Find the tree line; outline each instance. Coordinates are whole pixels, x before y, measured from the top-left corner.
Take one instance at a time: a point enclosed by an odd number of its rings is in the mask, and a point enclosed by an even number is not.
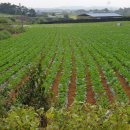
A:
[[[0,3],[0,13],[8,14],[15,15],[23,15],[31,17],[35,17],[36,15],[36,13],[34,9],[28,9],[27,7],[19,5],[20,6],[9,3]]]

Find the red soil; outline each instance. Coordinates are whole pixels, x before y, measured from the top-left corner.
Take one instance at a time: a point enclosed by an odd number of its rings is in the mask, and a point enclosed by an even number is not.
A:
[[[124,77],[124,76],[121,75],[118,70],[117,70],[113,67],[112,67],[115,72],[116,75],[119,81],[127,96],[128,96],[129,102],[130,104],[130,87],[128,83]],[[129,67],[122,63],[120,60],[116,58],[121,64],[123,66],[127,68],[128,70],[129,68]],[[105,56],[106,61],[109,63],[110,67],[111,65],[108,61],[106,57]],[[100,55],[102,54],[98,51],[98,52]],[[96,48],[95,50],[97,51]]]
[[[90,75],[89,67],[86,62],[84,52],[83,54],[82,48],[78,46],[78,44],[75,45],[78,47],[78,48],[83,61],[86,67],[86,78],[85,76],[86,80],[86,102],[93,105],[96,104],[96,101],[94,92],[92,86],[91,73]]]
[[[18,69],[18,70],[13,72],[11,77],[7,78],[0,86],[1,89],[0,90],[1,91],[5,90],[4,89],[8,84],[10,80],[14,77],[16,76],[14,75],[16,75],[18,71],[22,70],[23,66],[22,67]]]
[[[113,101],[114,100],[113,97],[112,93],[106,79],[105,75],[101,69],[100,72],[101,82],[103,86],[105,91],[106,91],[107,96],[110,103],[110,105]]]
[[[92,88],[92,82],[90,73],[88,68],[89,68],[87,65],[86,70],[86,81],[87,91],[86,98],[86,102],[92,104],[92,105],[96,104],[96,101],[94,92]]]
[[[63,57],[59,68],[59,69],[53,82],[52,87],[51,87],[54,94],[54,101],[58,96],[58,87],[63,74],[64,66],[64,59]]]
[[[7,104],[11,104],[15,102],[18,95],[18,92],[21,87],[23,87],[23,86],[26,82],[30,80],[30,77],[28,76],[27,76],[23,77],[23,78],[14,89],[10,91],[9,96],[7,100]],[[46,70],[47,70],[46,72],[46,76],[47,75],[54,61],[56,54],[55,52],[54,56],[51,61],[49,65]],[[44,55],[41,60],[44,60],[45,56],[46,55]]]
[[[45,73],[47,76],[49,72],[51,67],[52,67],[53,64],[56,57],[56,54],[58,53],[54,53],[54,54],[46,70],[45,69]]]
[[[68,88],[69,88],[68,91],[68,102],[67,107],[70,107],[74,101],[74,99],[76,95],[76,62],[74,54],[72,54],[72,71],[70,79],[70,82]]]
[[[112,103],[114,99],[113,98],[112,91],[111,93],[110,87],[107,82],[107,80],[104,73],[99,64],[97,60],[94,56],[92,52],[89,51],[90,55],[92,56],[97,67],[100,75],[102,86],[103,84],[104,89],[106,92],[108,99],[111,105],[111,103]]]
[[[119,81],[127,96],[128,96],[129,102],[130,104],[130,87],[128,83],[124,77],[117,71],[115,71],[117,77]]]
[[[16,89],[11,90],[9,94],[9,98],[7,100],[7,104],[11,104],[15,102],[16,100],[17,95],[18,97],[18,92],[21,87],[28,81],[29,81],[29,76],[25,76],[19,83],[15,88]]]

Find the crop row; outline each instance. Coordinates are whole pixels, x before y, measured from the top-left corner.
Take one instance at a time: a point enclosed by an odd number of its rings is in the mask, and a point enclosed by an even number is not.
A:
[[[42,72],[45,78],[42,86],[49,90],[51,89],[54,93],[54,99],[58,100],[60,104],[64,105],[69,106],[76,100],[80,102],[87,102],[93,104],[100,104],[103,106],[110,104],[115,101],[123,102],[127,103],[130,102],[130,61],[129,63],[130,55],[129,51],[130,49],[128,38],[130,37],[126,34],[130,31],[128,30],[124,31],[125,27],[120,27],[122,28],[108,26],[104,24],[97,26],[90,24],[76,24],[76,25],[65,27],[59,26],[46,26],[44,29],[45,24],[42,28],[38,27],[32,28],[30,29],[19,37],[17,37],[3,41],[1,41],[0,46],[2,50],[0,60],[0,89],[6,90],[6,94],[17,87],[17,86],[21,81],[28,73],[29,68],[36,64],[40,57],[42,57]]]

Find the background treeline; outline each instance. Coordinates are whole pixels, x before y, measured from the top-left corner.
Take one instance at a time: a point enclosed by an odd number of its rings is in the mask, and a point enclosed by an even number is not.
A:
[[[10,3],[1,3],[0,6],[0,13],[8,14],[15,15],[21,15],[21,14],[26,16],[35,17],[36,15],[36,13],[34,9],[28,9],[27,7],[15,5]]]
[[[115,11],[115,12],[120,14],[124,16],[130,16],[130,8],[121,8]]]

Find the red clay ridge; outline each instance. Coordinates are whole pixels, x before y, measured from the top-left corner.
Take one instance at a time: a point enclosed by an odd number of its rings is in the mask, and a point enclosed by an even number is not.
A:
[[[54,101],[58,96],[58,87],[63,74],[64,66],[64,59],[63,57],[59,68],[59,69],[53,82],[52,87],[51,87],[54,94]]]
[[[87,65],[86,70],[86,85],[87,89],[86,92],[87,90],[86,95],[86,102],[90,104],[95,105],[96,103],[95,95],[92,87],[92,82],[90,73],[88,68],[89,68]]]
[[[120,72],[116,70],[115,72],[117,77],[119,81],[127,96],[128,96],[129,102],[130,104],[130,87],[128,83],[124,77],[119,73]]]
[[[74,54],[72,54],[72,59],[71,57],[72,61],[72,71],[70,79],[70,82],[68,88],[69,88],[68,93],[68,102],[67,107],[70,107],[74,101],[74,99],[76,95],[76,62]]]

